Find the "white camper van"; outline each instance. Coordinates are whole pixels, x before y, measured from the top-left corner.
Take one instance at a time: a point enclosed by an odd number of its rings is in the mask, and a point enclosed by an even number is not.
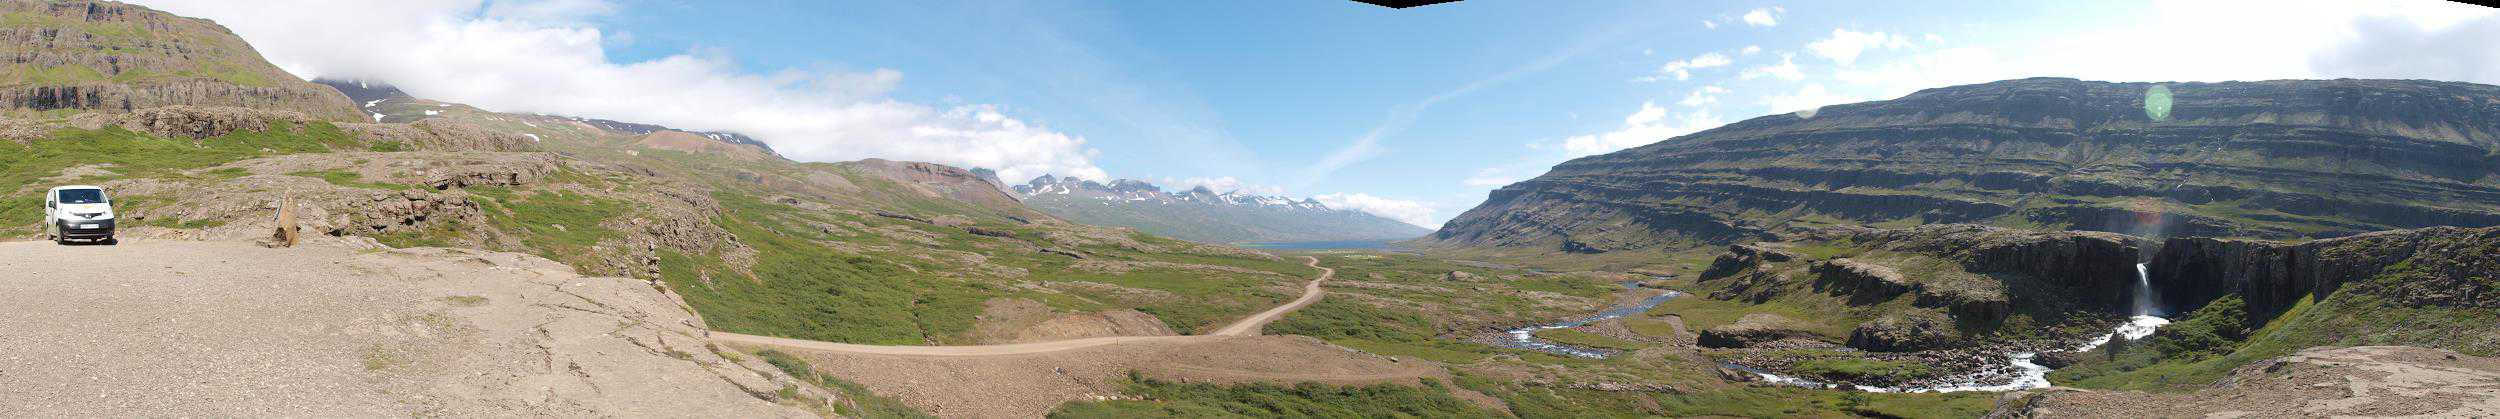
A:
[[[84,240],[108,244],[115,243],[115,215],[108,197],[101,188],[94,186],[72,185],[52,188],[47,193],[44,204],[45,218],[45,231],[52,240],[64,244],[71,240]]]

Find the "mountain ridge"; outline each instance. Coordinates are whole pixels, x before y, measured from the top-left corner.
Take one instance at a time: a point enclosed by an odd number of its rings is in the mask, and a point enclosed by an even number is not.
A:
[[[1168,192],[1149,182],[1131,179],[1116,179],[1107,184],[1074,177],[1057,177],[1047,174],[1009,188],[1029,206],[1081,223],[1137,228],[1150,233],[1203,242],[1227,243],[1389,240],[1419,237],[1429,230],[1357,210],[1331,208],[1313,198],[1294,199],[1289,197],[1249,194],[1238,191],[1217,192],[1202,185],[1184,191]]]
[[[2294,80],[2206,83],[2109,83],[2057,78],[2033,78],[1921,90],[1898,99],[1829,106],[1810,112],[1769,115],[1621,151],[1566,161],[1542,176],[1494,190],[1483,204],[1459,215],[1420,246],[1589,254],[1765,239],[1816,227],[1976,222],[2019,228],[2096,230],[2151,236],[2178,235],[2320,238],[2399,228],[2500,225],[2500,87],[2468,83],[2407,80]],[[2146,106],[2158,85],[2164,107],[2158,119]]]

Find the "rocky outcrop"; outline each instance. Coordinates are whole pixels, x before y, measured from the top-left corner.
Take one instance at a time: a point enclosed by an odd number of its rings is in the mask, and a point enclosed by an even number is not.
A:
[[[1849,296],[1852,305],[1861,305],[1880,303],[1919,290],[1920,286],[1892,268],[1845,258],[1816,262],[1810,270],[1816,276],[1818,285],[1830,292]]]
[[[2335,237],[2396,228],[2500,225],[2500,124],[2500,86],[2412,80],[2310,80],[2163,84],[2175,103],[2165,119],[2153,120],[2141,106],[2153,83],[2113,83],[2041,78],[1929,89],[1892,100],[1822,107],[1816,113],[1768,115],[1624,151],[1566,161],[1540,177],[1503,187],[1420,244],[1429,247],[1490,246],[1563,252],[1618,251],[1751,241],[1812,228],[1883,223],[2009,223],[2163,236]]]
[[[1886,352],[1903,352],[1936,349],[1958,346],[1960,337],[1951,320],[1931,313],[1914,311],[1888,315],[1866,322],[1853,329],[1847,342],[1850,347],[1871,351]]]
[[[1809,233],[1810,237],[1859,243],[1883,250],[1931,255],[1956,262],[1963,270],[1978,274],[2012,274],[2034,279],[2048,285],[2074,292],[2083,302],[2104,307],[2122,307],[2129,301],[2135,276],[2134,265],[2142,260],[2151,243],[2140,238],[2112,233],[2088,232],[2039,232],[1960,224],[1956,225],[1931,225],[1900,229],[1836,228]],[[2003,298],[1963,299],[1969,306],[1957,310],[2004,313]],[[1940,291],[1938,297],[1952,297]]]
[[[407,124],[389,123],[354,123],[340,124],[341,128],[367,141],[380,142],[393,142],[405,144],[416,150],[439,151],[538,151],[537,139],[523,135],[486,129],[469,123],[446,119],[426,119]]]
[[[0,3],[0,12],[11,17],[0,25],[0,52],[17,68],[0,83],[0,106],[33,110],[74,109],[121,112],[168,106],[224,106],[294,112],[317,119],[335,121],[362,120],[361,114],[337,90],[303,81],[269,63],[240,38],[209,20],[180,17],[142,7],[106,1],[72,0],[64,1],[17,1]]]
[[[2200,238],[2169,239],[2149,265],[2150,277],[2163,306],[2174,312],[2185,312],[2224,295],[2238,295],[2247,303],[2253,323],[2272,318],[2303,298],[2322,297],[2342,290],[2347,285],[2387,275],[2393,280],[2376,282],[2363,291],[2398,305],[2500,308],[2500,284],[2494,284],[2494,272],[2500,272],[2500,227],[2474,228],[2439,227],[2375,233],[2295,244],[2260,240]]]
[[[223,182],[207,189],[194,184],[148,179],[127,179],[108,182],[106,186],[125,196],[147,196],[184,203],[180,206],[131,212],[132,217],[147,220],[216,221],[210,231],[186,238],[258,239],[278,229],[273,218],[283,201],[292,200],[293,220],[304,235],[373,237],[386,234],[415,232],[438,227],[455,227],[485,222],[479,204],[463,193],[422,190],[374,190],[333,185],[312,177],[282,176],[249,176]]]
[[[1700,276],[1705,280],[1727,276],[1743,270],[1759,268],[1764,264],[1790,261],[1798,257],[1795,253],[1764,243],[1730,245],[1726,252],[1715,258],[1712,263]]]
[[[1737,322],[1704,330],[1699,334],[1698,343],[1701,347],[1716,348],[1748,348],[1761,346],[1775,342],[1792,339],[1813,340],[1816,335],[1812,332],[1800,329],[1796,326],[1794,321],[1778,315],[1766,313],[1747,314]]]
[[[1005,187],[990,182],[968,170],[942,164],[885,160],[881,159],[866,159],[857,161],[840,163],[840,166],[856,173],[878,176],[907,186],[926,197],[944,197],[990,208],[1005,209],[1023,209],[1021,202],[1001,190]]]
[[[224,106],[169,106],[154,108],[140,109],[118,114],[82,114],[72,119],[72,125],[86,129],[96,129],[108,125],[118,126],[129,131],[169,138],[203,139],[238,132],[252,132],[265,131],[276,126],[289,126],[306,122],[308,118],[300,112]]]

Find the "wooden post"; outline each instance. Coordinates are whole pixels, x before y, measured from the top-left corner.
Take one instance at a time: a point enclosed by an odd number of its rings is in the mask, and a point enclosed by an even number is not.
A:
[[[277,211],[276,222],[275,244],[279,247],[292,247],[300,241],[299,229],[294,215],[291,192],[283,194]]]

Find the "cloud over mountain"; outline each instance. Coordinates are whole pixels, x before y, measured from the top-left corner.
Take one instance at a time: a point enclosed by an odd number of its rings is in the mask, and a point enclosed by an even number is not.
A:
[[[1049,173],[1107,180],[1083,138],[1012,117],[996,106],[976,104],[938,106],[898,100],[885,96],[905,79],[900,72],[882,69],[860,72],[787,70],[763,74],[742,70],[732,58],[700,50],[629,63],[606,56],[602,46],[629,41],[593,23],[619,6],[603,0],[488,1],[282,0],[242,3],[207,0],[145,0],[143,5],[225,23],[275,63],[299,76],[383,80],[418,96],[470,104],[497,111],[560,114],[654,123],[689,129],[739,132],[761,139],[783,154],[799,160],[832,161],[876,157],[992,168],[1011,179]]]

